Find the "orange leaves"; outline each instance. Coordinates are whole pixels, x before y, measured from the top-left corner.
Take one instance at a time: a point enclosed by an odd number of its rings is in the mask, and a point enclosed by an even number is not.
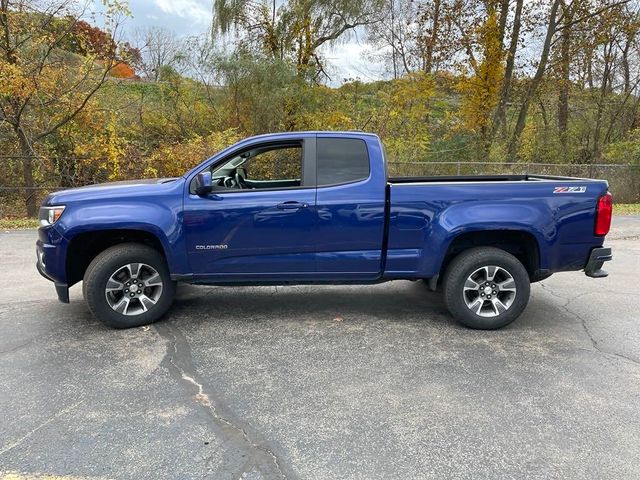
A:
[[[137,77],[133,69],[127,64],[122,62],[118,62],[110,69],[109,74],[112,77],[116,78],[133,79]]]

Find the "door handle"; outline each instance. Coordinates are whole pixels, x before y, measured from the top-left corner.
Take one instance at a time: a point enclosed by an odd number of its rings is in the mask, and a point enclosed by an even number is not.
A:
[[[286,201],[288,202],[281,203],[277,205],[277,208],[283,210],[294,210],[302,208],[308,208],[308,204],[296,201]]]

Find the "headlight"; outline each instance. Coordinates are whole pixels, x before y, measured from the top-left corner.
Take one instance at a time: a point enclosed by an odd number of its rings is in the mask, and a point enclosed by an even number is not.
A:
[[[39,222],[41,226],[48,226],[53,224],[58,221],[64,210],[66,206],[42,206],[39,211]]]

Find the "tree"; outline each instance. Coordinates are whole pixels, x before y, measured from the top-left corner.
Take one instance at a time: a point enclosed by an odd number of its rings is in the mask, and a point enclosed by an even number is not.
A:
[[[382,16],[379,22],[374,22],[367,27],[367,39],[373,51],[370,55],[373,59],[385,61],[390,67],[394,80],[415,70],[417,57],[415,53],[416,44],[415,39],[415,34],[412,22],[417,12],[416,5],[410,0],[388,0],[382,10],[388,14]]]
[[[441,7],[442,3],[441,0],[434,0],[432,9],[431,20],[431,27],[426,31],[425,42],[424,71],[430,74],[434,66],[434,50],[437,44],[439,33],[440,23]]]
[[[38,2],[23,0],[0,0],[0,126],[7,127],[14,137],[21,155],[26,207],[29,216],[36,215],[36,206],[33,194],[34,182],[34,161],[38,144],[70,122],[85,109],[96,92],[104,85],[113,66],[118,63],[118,53],[115,40],[118,27],[118,20],[127,9],[117,0],[107,3],[105,19],[112,42],[106,42],[106,48],[99,52],[88,50],[84,56],[71,54],[61,47],[73,36],[78,20],[85,12],[78,9],[73,2],[66,0],[54,0]]]
[[[570,67],[571,63],[572,37],[572,22],[574,15],[574,5],[578,2],[573,2],[569,4],[564,0],[560,4],[562,15],[563,23],[560,36],[559,69],[559,87],[557,120],[558,128],[558,134],[563,154],[567,155],[567,135],[569,112]]]
[[[164,67],[174,67],[180,58],[181,53],[180,50],[181,45],[173,31],[165,27],[150,26],[138,30],[134,33],[136,48],[139,52],[139,61],[137,66],[141,69],[147,79],[158,81],[162,79],[161,76]]]
[[[520,139],[524,130],[530,104],[544,75],[547,65],[552,42],[556,33],[557,23],[557,15],[561,0],[553,0],[549,11],[544,42],[536,70],[534,76],[530,80],[522,100],[515,127],[508,149],[508,155],[510,159],[515,158]]]
[[[480,155],[486,154],[490,145],[491,123],[492,115],[498,102],[500,87],[500,81],[503,76],[503,56],[500,26],[495,8],[490,4],[485,22],[478,31],[481,60],[475,60],[475,54],[473,64],[474,70],[473,74],[462,79],[459,85],[459,89],[463,95],[460,112],[466,127],[477,135],[480,147]]]
[[[599,89],[593,90],[596,107],[593,132],[592,147],[592,158],[599,159],[602,153],[603,144],[609,140],[612,128],[637,86],[637,80],[632,86],[631,77],[631,70],[628,58],[630,49],[638,32],[638,13],[629,8],[628,2],[620,3],[615,2],[608,4],[606,13],[595,17],[596,44],[594,61],[596,65],[595,75],[600,70]],[[622,101],[614,95],[617,91],[621,93]],[[607,115],[609,119],[609,128],[606,127]]]
[[[371,125],[375,132],[385,139],[385,147],[388,158],[394,161],[417,161],[426,154],[430,144],[429,123],[430,108],[435,86],[431,75],[419,70],[393,82],[388,90],[384,90],[380,94],[382,102],[374,113]]]
[[[255,2],[247,0],[214,0],[213,9],[214,18],[212,32],[214,36],[235,32],[246,50],[265,53],[275,60],[286,60],[295,62],[299,75],[326,73],[319,50],[323,45],[334,43],[346,37],[357,28],[380,21],[380,10],[383,0],[288,0],[277,8],[275,1],[271,4],[264,1]]]
[[[254,55],[249,52],[235,52],[230,55],[221,57],[216,62],[216,67],[220,80],[226,87],[226,100],[224,104],[224,113],[228,125],[245,132],[258,133],[297,129],[296,120],[300,112],[300,105],[305,100],[301,90],[304,82],[297,76],[295,66],[288,62],[277,60],[270,60],[261,55]]]
[[[516,155],[520,139],[525,128],[529,107],[542,81],[549,62],[551,49],[558,33],[575,27],[582,23],[591,19],[595,19],[607,26],[602,33],[604,39],[602,78],[600,85],[600,97],[594,135],[594,154],[599,155],[600,123],[604,106],[604,99],[609,88],[611,70],[616,56],[614,52],[617,39],[613,37],[613,32],[621,22],[618,19],[618,11],[630,0],[612,1],[603,3],[599,2],[587,6],[583,14],[575,14],[573,9],[575,4],[567,5],[561,10],[565,0],[553,0],[548,12],[543,46],[534,76],[528,82],[528,86],[522,100],[513,134],[509,143],[508,153],[511,158]],[[592,56],[589,54],[588,70],[589,86],[593,88]],[[572,36],[569,35],[564,41],[566,49]],[[563,41],[561,37],[561,50]],[[565,104],[560,106],[565,109]]]
[[[493,120],[493,127],[492,138],[499,130],[503,130],[503,137],[506,133],[506,110],[510,99],[515,66],[515,61],[519,40],[520,42],[520,32],[522,24],[522,13],[524,0],[516,0],[516,4],[514,14],[509,46],[506,55],[506,63],[500,89],[500,97],[495,112]],[[500,23],[501,33],[501,38],[504,38],[504,31],[506,23],[507,12],[503,10]]]

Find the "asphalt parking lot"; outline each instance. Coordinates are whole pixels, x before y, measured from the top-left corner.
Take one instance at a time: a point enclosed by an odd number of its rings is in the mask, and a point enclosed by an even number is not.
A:
[[[490,332],[468,330],[452,322],[439,295],[428,292],[423,283],[402,281],[373,286],[224,288],[183,286],[168,319],[153,326],[123,331],[109,330],[91,317],[82,299],[80,285],[71,289],[71,305],[58,304],[52,285],[35,272],[34,231],[0,233],[0,262],[3,284],[0,295],[0,478],[30,477],[165,479],[405,479],[422,478],[637,479],[640,471],[640,217],[616,217],[608,245],[614,247],[614,261],[607,266],[611,276],[597,281],[578,273],[559,274],[532,287],[532,299],[521,319],[503,330]]]

